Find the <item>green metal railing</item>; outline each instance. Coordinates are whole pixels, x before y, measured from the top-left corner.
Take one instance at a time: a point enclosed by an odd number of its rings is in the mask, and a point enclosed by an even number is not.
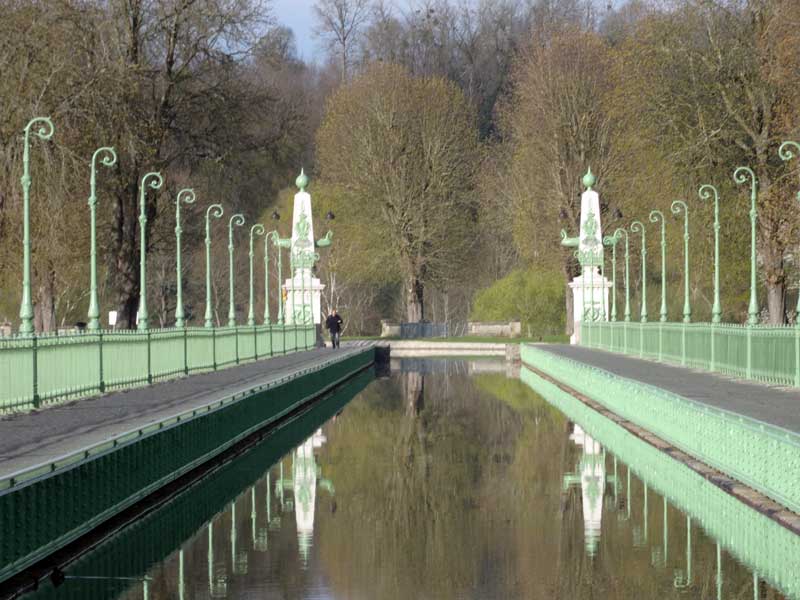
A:
[[[590,397],[620,416],[651,432],[709,465],[726,473],[770,497],[795,512],[800,513],[800,438],[797,433],[728,411],[710,407],[656,387],[612,374],[601,369],[561,357],[531,345],[522,345],[521,360]]]
[[[95,331],[66,335],[43,335],[0,338],[0,413],[37,408],[44,404],[82,397],[117,389],[150,384],[157,381],[203,371],[212,371],[250,361],[314,347],[317,333],[313,325],[262,325],[213,328],[175,328],[155,330]]]
[[[729,375],[774,384],[800,387],[800,328],[789,326],[740,325],[717,323],[677,323],[673,322],[653,323],[595,321],[581,323],[580,345]]]

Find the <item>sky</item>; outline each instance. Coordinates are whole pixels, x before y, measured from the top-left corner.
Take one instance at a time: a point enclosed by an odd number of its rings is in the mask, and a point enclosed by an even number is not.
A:
[[[306,61],[314,61],[319,53],[318,44],[312,33],[314,20],[312,8],[316,0],[272,0],[272,11],[275,18],[278,22],[291,28],[294,33],[299,57]]]

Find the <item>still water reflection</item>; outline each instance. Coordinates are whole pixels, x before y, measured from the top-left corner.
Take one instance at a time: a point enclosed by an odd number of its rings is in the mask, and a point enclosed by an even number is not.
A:
[[[547,400],[531,388],[530,373],[521,380],[503,362],[434,360],[393,361],[391,377],[370,381],[363,377],[310,414],[80,561],[60,588],[43,590],[35,597],[154,599],[259,598],[412,599],[421,598],[540,599],[798,598],[800,547],[796,538],[748,508],[717,496],[721,493],[663,455],[658,457],[593,422],[580,423],[563,401]],[[751,545],[744,549],[735,531],[750,530]]]

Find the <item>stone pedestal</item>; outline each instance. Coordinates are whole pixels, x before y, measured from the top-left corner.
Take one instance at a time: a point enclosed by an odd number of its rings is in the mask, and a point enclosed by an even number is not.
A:
[[[285,309],[285,323],[290,324],[317,324],[321,324],[321,294],[326,285],[320,283],[319,279],[311,276],[310,269],[298,269],[293,279],[286,279],[283,288],[286,294]]]
[[[581,324],[585,321],[607,321],[610,310],[609,303],[609,291],[611,287],[611,283],[608,279],[601,275],[597,267],[585,266],[582,275],[574,278],[569,284],[573,297],[573,313],[572,317],[574,328],[570,341],[571,345],[580,343]]]

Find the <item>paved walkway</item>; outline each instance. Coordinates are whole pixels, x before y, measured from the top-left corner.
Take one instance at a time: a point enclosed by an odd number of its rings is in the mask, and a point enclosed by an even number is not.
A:
[[[126,390],[43,409],[38,412],[10,415],[0,420],[0,478],[27,468],[54,460],[114,438],[126,432],[152,424],[293,374],[301,370],[317,367],[331,360],[341,359],[366,351],[365,347],[345,347],[338,350],[318,349],[279,356],[217,371],[167,381],[150,386]]]
[[[614,353],[577,346],[550,344],[536,344],[537,348],[599,368],[611,373],[658,387],[695,401],[733,412],[800,433],[800,391],[792,390],[727,378],[718,375],[636,358]]]

